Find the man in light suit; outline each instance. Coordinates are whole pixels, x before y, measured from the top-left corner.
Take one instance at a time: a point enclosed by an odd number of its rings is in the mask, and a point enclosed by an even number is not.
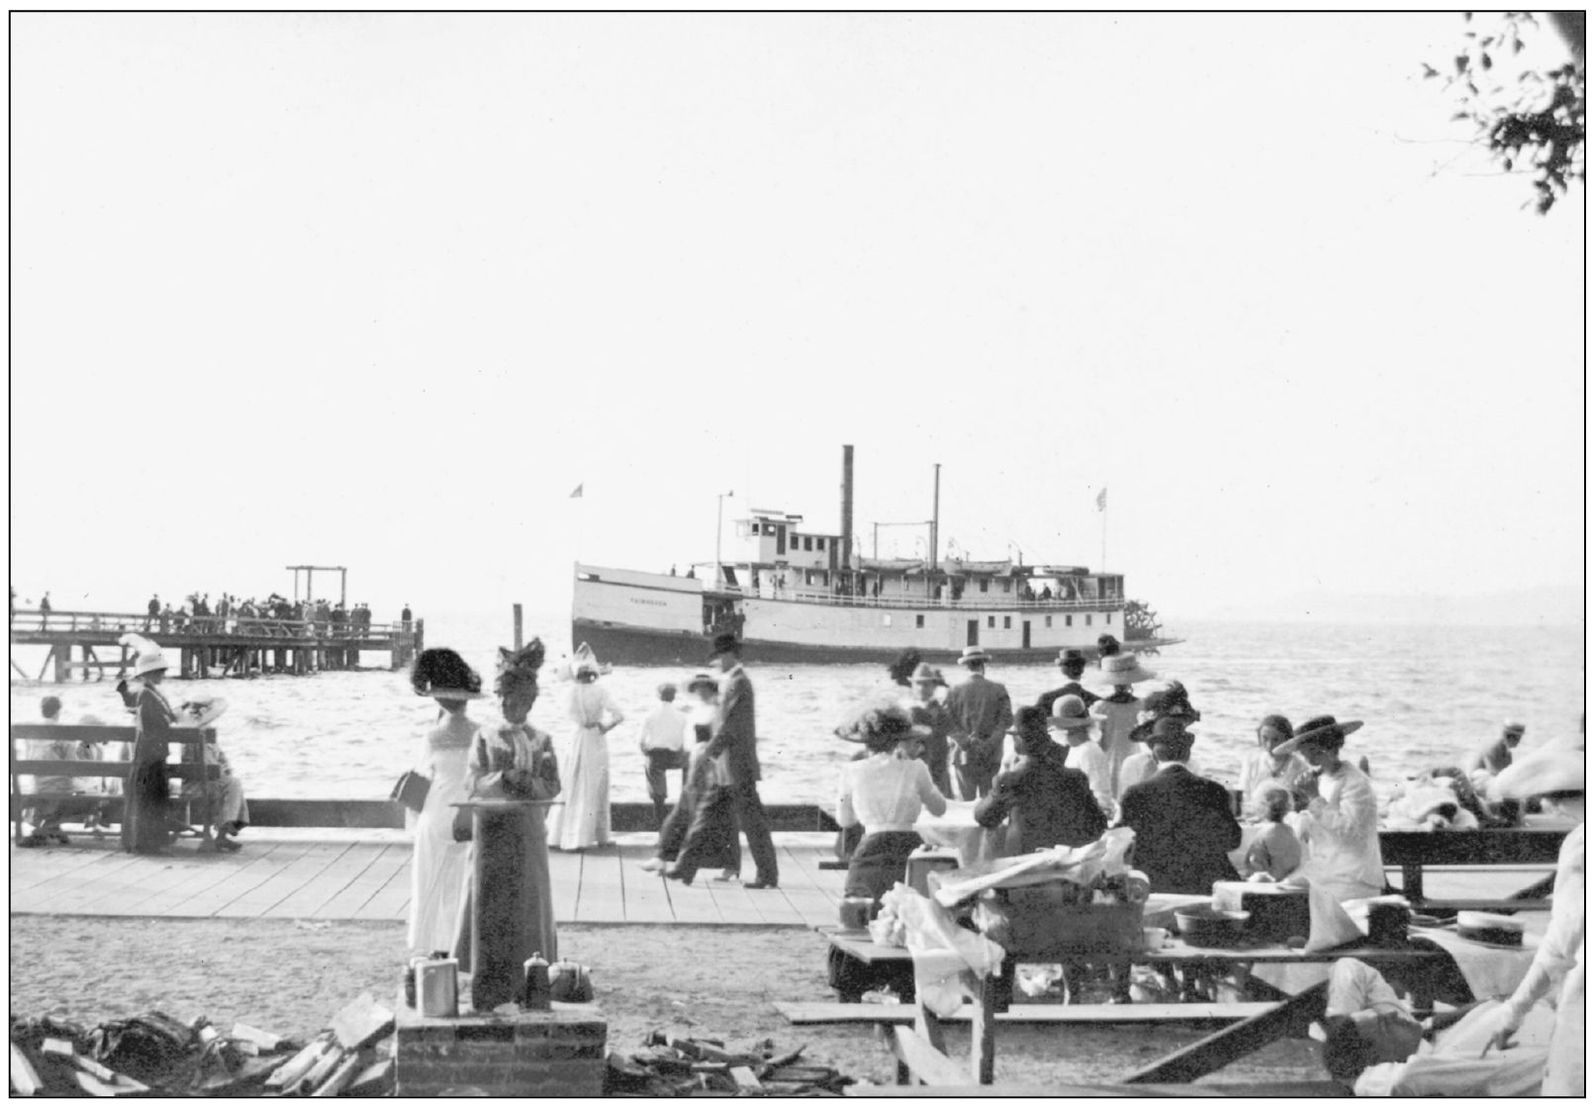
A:
[[[1231,811],[1229,792],[1223,785],[1193,774],[1186,765],[1194,739],[1178,718],[1162,718],[1154,728],[1152,746],[1158,769],[1151,777],[1128,788],[1121,797],[1119,825],[1134,829],[1133,866],[1147,875],[1155,892],[1210,894],[1216,881],[1236,881],[1239,877],[1227,854],[1240,845],[1242,832]]]
[[[953,753],[954,778],[961,798],[966,801],[988,795],[1001,759],[1004,734],[1014,721],[1007,687],[985,678],[984,670],[990,656],[981,648],[967,648],[958,661],[972,673],[965,681],[951,688],[947,700],[947,708],[951,721],[949,736],[955,746]]]
[[[745,837],[756,868],[755,879],[743,885],[749,889],[775,889],[778,884],[778,864],[765,812],[756,790],[761,771],[757,758],[753,686],[740,662],[741,644],[733,632],[715,636],[709,659],[722,670],[721,696],[706,754],[710,759],[725,753],[730,785],[720,788],[729,793],[738,824]],[[696,815],[678,857],[678,867],[668,875],[690,882],[692,875],[679,867],[682,859],[697,859],[696,841],[703,838]]]

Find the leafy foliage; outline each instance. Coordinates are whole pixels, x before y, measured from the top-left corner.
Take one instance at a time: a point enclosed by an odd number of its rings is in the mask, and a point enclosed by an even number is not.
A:
[[[1551,69],[1516,68],[1510,63],[1524,51],[1524,34],[1546,33],[1532,12],[1501,12],[1493,29],[1476,25],[1470,12],[1463,15],[1468,24],[1462,48],[1444,68],[1424,65],[1424,77],[1441,80],[1461,101],[1454,118],[1474,121],[1480,140],[1506,172],[1532,174],[1535,210],[1544,215],[1567,193],[1569,181],[1584,182],[1585,118],[1585,84],[1582,19],[1576,24],[1575,60]]]

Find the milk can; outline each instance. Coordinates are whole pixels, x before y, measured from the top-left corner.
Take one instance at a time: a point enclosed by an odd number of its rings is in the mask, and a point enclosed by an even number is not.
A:
[[[428,1017],[452,1017],[458,1014],[457,960],[451,958],[439,959],[427,959],[420,962],[416,970],[418,998],[422,1015]]]

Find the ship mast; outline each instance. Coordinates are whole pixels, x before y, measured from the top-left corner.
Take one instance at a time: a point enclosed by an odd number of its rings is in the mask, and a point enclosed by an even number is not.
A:
[[[933,516],[931,521],[929,563],[930,570],[934,571],[938,566],[939,514],[939,482],[941,465],[937,462],[934,466],[933,502]]]

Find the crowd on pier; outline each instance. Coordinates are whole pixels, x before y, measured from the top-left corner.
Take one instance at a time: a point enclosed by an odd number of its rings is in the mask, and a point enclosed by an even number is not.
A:
[[[370,629],[372,613],[368,603],[360,602],[350,606],[341,600],[332,602],[325,598],[290,600],[274,592],[263,598],[240,598],[224,591],[213,604],[207,593],[193,592],[175,609],[154,593],[146,604],[145,631],[237,631],[241,621],[264,620],[292,623],[321,636],[361,636]],[[402,621],[410,621],[407,605]]]

